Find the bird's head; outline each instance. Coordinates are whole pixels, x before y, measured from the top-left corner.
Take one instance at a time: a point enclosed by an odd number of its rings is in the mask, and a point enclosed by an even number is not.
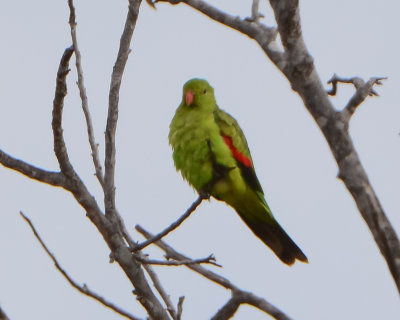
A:
[[[214,90],[206,80],[196,78],[192,79],[185,83],[183,90],[182,104],[189,107],[193,108],[200,107],[205,107],[214,108],[216,103],[215,104]]]

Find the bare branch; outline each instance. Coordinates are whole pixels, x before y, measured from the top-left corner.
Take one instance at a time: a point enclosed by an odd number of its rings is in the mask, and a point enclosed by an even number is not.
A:
[[[366,82],[359,77],[345,78],[340,77],[334,74],[332,78],[328,82],[328,84],[332,84],[332,89],[327,92],[330,95],[335,95],[337,91],[337,84],[338,82],[350,84],[353,84],[356,89],[355,94],[351,98],[343,110],[342,113],[345,121],[348,122],[356,110],[359,105],[369,96],[379,96],[377,92],[374,91],[373,86],[376,85],[382,85],[382,80],[386,80],[386,77],[372,77]]]
[[[55,186],[63,186],[65,182],[64,176],[59,172],[54,172],[45,170],[34,166],[23,161],[13,157],[9,155],[0,149],[0,162],[3,166],[16,171],[32,179]]]
[[[179,299],[177,307],[177,320],[181,320],[181,318],[183,310],[183,303],[185,298],[186,297],[182,296],[180,297],[179,298]]]
[[[63,136],[62,121],[63,102],[67,92],[66,83],[66,77],[69,71],[68,66],[74,49],[71,47],[66,49],[60,63],[58,72],[55,96],[53,103],[53,119],[52,124],[54,139],[54,150],[62,173],[47,172],[13,158],[1,151],[0,155],[1,163],[30,177],[54,185],[59,185],[71,192],[79,204],[85,209],[87,216],[100,232],[112,252],[112,256],[119,264],[133,285],[138,300],[146,310],[152,319],[166,320],[170,318],[164,308],[151,289],[140,263],[134,259],[125,239],[129,239],[131,246],[133,242],[128,235],[122,235],[121,225],[121,221],[110,219],[104,215],[95,199],[88,190],[83,182],[74,170],[70,162]],[[130,37],[126,30],[133,28],[136,21],[139,7],[141,0],[130,0],[129,13],[127,19],[125,31],[121,39],[122,44]],[[115,67],[113,75],[122,75],[121,65],[124,66],[126,61],[121,64],[120,60],[124,57],[120,54]],[[113,145],[112,168],[112,186],[114,182],[113,174],[115,159],[115,145]],[[113,112],[117,112],[118,94],[117,90],[116,108]],[[115,93],[115,87],[111,87],[111,91]],[[117,214],[113,210],[112,218]],[[113,194],[111,203],[114,204]],[[126,49],[126,56],[129,48]]]
[[[278,320],[290,320],[291,318],[280,310],[271,304],[263,298],[257,296],[250,292],[242,291],[236,291],[232,294],[237,297],[241,303],[245,303],[253,306],[269,314],[274,318]]]
[[[212,320],[220,320],[231,319],[237,311],[239,309],[241,302],[236,297],[233,293],[232,296],[217,312],[211,319]]]
[[[159,293],[167,307],[167,310],[171,316],[174,320],[177,320],[177,311],[176,311],[172,302],[169,295],[167,294],[160,281],[157,274],[154,271],[150,265],[143,265],[144,268],[150,277],[156,289]]]
[[[54,151],[56,155],[62,173],[71,179],[74,175],[75,177],[75,172],[69,160],[67,150],[63,136],[62,121],[62,115],[64,103],[64,99],[67,93],[66,78],[69,72],[69,61],[74,51],[72,46],[65,50],[60,62],[59,68],[57,73],[56,88],[55,97],[53,103],[53,115],[52,126],[54,138]]]
[[[367,175],[356,152],[351,138],[349,134],[345,118],[334,109],[323,87],[322,82],[317,73],[311,56],[307,49],[303,39],[299,14],[298,1],[294,0],[270,0],[270,4],[274,10],[275,16],[287,59],[286,64],[280,65],[280,69],[285,75],[289,81],[293,90],[299,94],[309,112],[314,118],[325,137],[337,162],[339,169],[339,175],[354,199],[361,214],[370,229],[379,248],[387,263],[399,291],[400,293],[400,242],[394,229],[387,217],[370,183]],[[264,50],[273,62],[275,60]]]
[[[251,293],[242,290],[236,286],[227,279],[199,265],[188,264],[187,267],[223,287],[232,291],[232,295],[235,295],[235,299],[238,299],[240,305],[243,303],[249,304],[263,311],[276,319],[283,320],[291,319],[286,314],[265,300]],[[178,261],[192,260],[190,258],[178,252],[162,240],[160,240],[154,243],[165,252],[170,257]],[[154,236],[140,226],[136,226],[136,230],[148,239],[152,238]],[[223,319],[230,319],[228,318],[220,318]]]
[[[116,151],[115,146],[115,137],[117,125],[118,115],[119,92],[123,74],[130,50],[130,44],[133,32],[135,28],[141,2],[141,0],[129,0],[129,8],[123,33],[121,37],[119,50],[112,74],[109,95],[109,105],[107,122],[105,136],[105,174],[104,178],[105,204],[105,208],[106,216],[115,216],[115,181],[114,177],[115,173],[115,155]]]
[[[43,248],[54,263],[56,268],[70,284],[73,287],[83,294],[90,297],[119,314],[129,319],[134,320],[140,320],[140,318],[134,316],[112,303],[108,301],[104,298],[98,294],[89,289],[86,285],[80,285],[71,278],[68,274],[61,266],[55,257],[50,251],[44,242],[39,235],[36,229],[30,219],[20,210],[20,214],[30,227],[35,236]]]
[[[270,27],[249,21],[246,19],[242,19],[237,16],[233,16],[224,12],[213,6],[201,0],[157,0],[153,3],[164,2],[168,2],[174,4],[184,3],[201,12],[210,18],[214,20],[232,28],[244,34],[253,39],[257,39],[258,42],[263,43],[267,46],[276,38],[277,33],[275,29]],[[276,55],[277,60],[279,55]]]
[[[354,85],[357,90],[363,86],[365,82],[360,78],[359,77],[345,78],[340,77],[336,74],[335,74],[328,80],[327,84],[332,84],[332,89],[327,91],[328,95],[330,95],[335,96],[337,92],[337,86],[338,82],[349,84],[349,83]]]
[[[133,249],[133,251],[137,251],[142,249],[155,242],[162,238],[172,231],[174,230],[182,224],[184,220],[185,220],[192,214],[205,198],[206,200],[208,196],[203,193],[201,193],[198,197],[180,218],[179,218],[169,226],[165,229],[156,235],[152,238],[145,241],[140,244],[136,245]]]
[[[0,305],[0,320],[10,320],[4,311],[2,309]]]
[[[195,265],[189,264],[187,267],[197,272],[212,281],[227,289],[237,289],[228,279],[221,276],[199,265]],[[187,261],[192,259],[178,252],[162,240],[159,240],[154,243],[159,247],[165,252],[167,256],[175,260],[180,261]],[[139,225],[136,225],[135,228],[138,232],[142,234],[146,239],[150,239],[154,237],[153,235]]]
[[[181,266],[193,264],[210,264],[219,267],[223,267],[215,262],[215,258],[212,254],[207,257],[203,258],[196,259],[190,260],[182,260],[178,261],[164,260],[159,260],[149,259],[145,257],[135,254],[135,258],[139,261],[144,264],[154,265],[167,266]]]
[[[81,56],[80,51],[78,45],[76,33],[76,18],[74,5],[72,0],[68,0],[68,4],[70,9],[70,16],[69,21],[71,32],[71,36],[75,53],[76,61],[76,67],[78,76],[78,80],[77,84],[79,89],[81,101],[82,101],[82,108],[85,116],[87,128],[89,143],[91,148],[93,161],[97,178],[100,184],[103,186],[103,175],[102,168],[100,163],[98,149],[98,145],[95,140],[92,121],[91,116],[88,105],[88,100],[85,87],[82,67]]]
[[[227,302],[210,320],[223,320],[232,318],[242,303],[243,304],[248,304],[253,306],[261,310],[270,315],[274,318],[278,320],[290,320],[291,318],[269,303],[264,299],[256,296],[250,292],[239,290],[232,290],[232,297]]]
[[[260,14],[259,9],[259,0],[253,0],[251,10],[251,19],[248,21],[252,22],[259,23],[260,18],[264,16]]]

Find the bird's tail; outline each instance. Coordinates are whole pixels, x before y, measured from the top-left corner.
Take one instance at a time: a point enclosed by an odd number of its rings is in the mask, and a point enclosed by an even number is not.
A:
[[[261,239],[279,258],[283,262],[288,265],[292,265],[296,259],[306,263],[308,263],[308,259],[302,251],[289,236],[277,222],[272,224],[260,219],[252,219],[243,214],[238,211],[238,213],[241,218],[259,239]]]

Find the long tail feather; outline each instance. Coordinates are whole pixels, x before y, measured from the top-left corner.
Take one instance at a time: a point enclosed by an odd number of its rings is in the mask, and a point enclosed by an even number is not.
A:
[[[259,239],[261,239],[268,247],[272,249],[274,253],[278,256],[281,261],[288,265],[292,265],[296,259],[306,263],[308,263],[308,259],[302,251],[294,242],[283,229],[278,223],[272,225],[261,220],[254,220],[248,219],[245,215],[238,212],[239,215],[242,219]]]

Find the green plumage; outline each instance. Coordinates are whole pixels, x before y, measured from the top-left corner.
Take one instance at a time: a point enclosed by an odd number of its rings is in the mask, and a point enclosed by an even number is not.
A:
[[[218,200],[224,201],[236,210],[238,214],[254,233],[258,237],[285,263],[289,265],[293,264],[296,259],[307,263],[307,258],[276,221],[264,198],[263,190],[256,176],[246,139],[236,120],[217,106],[213,89],[206,80],[193,79],[184,84],[182,101],[170,125],[169,142],[173,149],[173,158],[177,170],[181,171],[183,178],[189,182],[197,191],[207,192]]]

